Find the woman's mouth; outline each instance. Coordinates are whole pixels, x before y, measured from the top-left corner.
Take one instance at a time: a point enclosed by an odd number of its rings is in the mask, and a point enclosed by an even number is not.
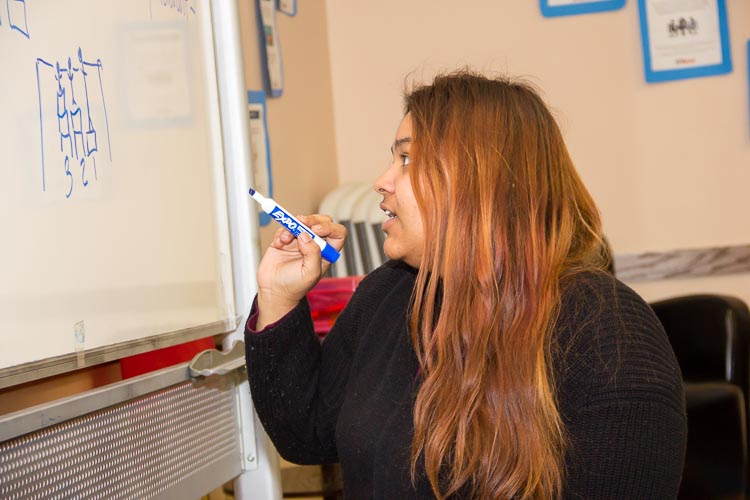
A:
[[[382,224],[381,229],[386,233],[388,229],[394,222],[398,217],[395,213],[381,206],[382,211],[383,211],[387,218]]]

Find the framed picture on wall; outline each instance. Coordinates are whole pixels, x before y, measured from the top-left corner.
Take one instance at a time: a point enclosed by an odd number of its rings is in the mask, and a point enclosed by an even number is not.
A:
[[[592,13],[615,10],[622,8],[625,4],[625,0],[540,0],[540,6],[543,17],[554,17]]]
[[[646,82],[658,82],[722,74],[732,72],[732,66],[725,4],[725,0],[703,0],[695,1],[673,0],[638,0]]]

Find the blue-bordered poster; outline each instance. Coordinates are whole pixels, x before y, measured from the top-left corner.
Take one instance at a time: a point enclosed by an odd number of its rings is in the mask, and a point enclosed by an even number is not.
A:
[[[282,57],[279,41],[278,30],[276,22],[276,0],[256,0],[256,12],[259,25],[259,33],[261,40],[261,56],[263,79],[268,95],[272,97],[280,97],[283,93],[283,83],[284,85]]]
[[[657,82],[722,74],[732,72],[732,66],[725,4],[725,0],[638,0],[646,82]]]
[[[593,13],[621,9],[625,4],[625,0],[540,0],[540,4],[542,15],[546,17],[552,17]]]

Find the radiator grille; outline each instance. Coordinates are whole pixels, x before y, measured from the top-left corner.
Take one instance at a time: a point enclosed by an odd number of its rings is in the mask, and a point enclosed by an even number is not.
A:
[[[163,495],[175,486],[228,458],[239,467],[240,451],[236,401],[232,383],[225,377],[210,377],[209,381],[198,384],[186,382],[4,442],[0,444],[0,499],[38,498],[149,498]],[[195,499],[206,492],[195,491]]]

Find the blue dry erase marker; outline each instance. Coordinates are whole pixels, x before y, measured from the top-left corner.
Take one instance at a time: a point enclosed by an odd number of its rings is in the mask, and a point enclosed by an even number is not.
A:
[[[263,211],[283,226],[297,238],[302,230],[309,234],[312,239],[321,249],[322,258],[332,263],[336,262],[340,256],[339,252],[322,238],[314,233],[304,224],[290,214],[273,200],[262,195],[250,187],[249,193],[254,200],[259,203]]]

